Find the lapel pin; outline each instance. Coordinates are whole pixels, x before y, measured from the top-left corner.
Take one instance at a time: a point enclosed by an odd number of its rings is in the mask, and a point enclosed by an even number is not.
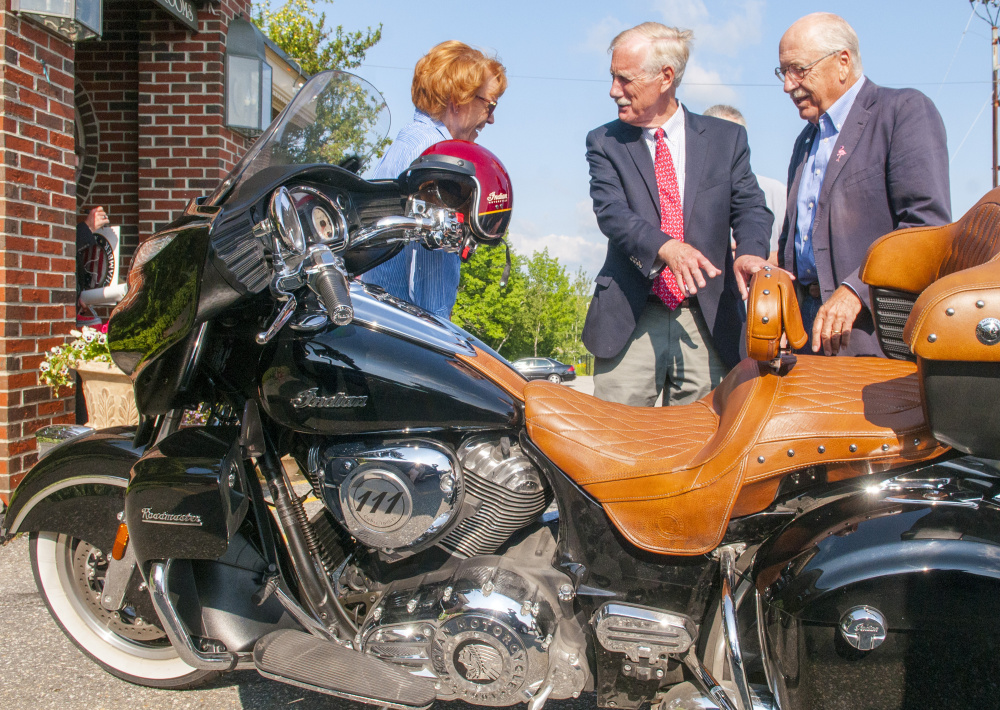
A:
[[[840,163],[840,159],[846,155],[846,151],[842,145],[838,150],[836,158],[836,162]]]

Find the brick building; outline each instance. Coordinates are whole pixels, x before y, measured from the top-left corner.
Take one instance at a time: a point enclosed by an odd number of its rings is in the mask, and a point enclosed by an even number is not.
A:
[[[250,13],[250,0],[214,0],[197,9],[186,0],[103,0],[103,36],[75,43],[12,10],[12,0],[4,0],[0,83],[0,182],[5,190],[0,201],[0,324],[0,497],[3,501],[37,459],[33,434],[44,425],[74,422],[74,393],[67,388],[57,397],[37,379],[37,368],[48,348],[62,344],[75,324],[75,226],[92,206],[103,206],[121,231],[123,264],[141,239],[173,219],[192,198],[212,190],[246,150],[249,140],[224,126],[224,79],[227,30],[234,18]],[[291,97],[299,74],[272,46],[268,54],[276,86],[273,99],[280,105]]]

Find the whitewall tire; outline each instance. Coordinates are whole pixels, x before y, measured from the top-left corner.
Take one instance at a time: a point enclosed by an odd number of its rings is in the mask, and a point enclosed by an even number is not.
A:
[[[181,660],[160,629],[158,619],[146,620],[137,615],[111,614],[103,610],[98,603],[101,580],[95,572],[94,560],[100,560],[103,553],[84,542],[66,535],[43,532],[31,534],[30,556],[36,584],[58,626],[84,653],[110,673],[126,681],[145,686],[176,689],[188,688],[203,684],[219,674],[213,671],[197,670]]]

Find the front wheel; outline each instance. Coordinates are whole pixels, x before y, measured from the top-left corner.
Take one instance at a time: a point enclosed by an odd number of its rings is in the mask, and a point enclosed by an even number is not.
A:
[[[548,376],[547,379],[550,382],[554,384],[561,384],[562,380],[559,374],[553,373]]]
[[[32,534],[30,540],[30,556],[35,582],[57,624],[79,649],[113,675],[135,684],[163,689],[184,689],[198,686],[217,676],[218,672],[195,669],[181,660],[167,638],[139,575],[135,575],[128,589],[124,608],[117,612],[108,612],[99,604],[108,560],[102,551],[81,540],[66,535],[42,532]]]

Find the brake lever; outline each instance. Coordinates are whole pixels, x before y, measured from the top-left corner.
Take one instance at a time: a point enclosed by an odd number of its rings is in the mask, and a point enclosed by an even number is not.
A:
[[[270,341],[281,329],[287,322],[297,307],[297,301],[294,295],[289,294],[285,303],[274,321],[266,331],[257,334],[255,339],[258,344],[263,345]]]

